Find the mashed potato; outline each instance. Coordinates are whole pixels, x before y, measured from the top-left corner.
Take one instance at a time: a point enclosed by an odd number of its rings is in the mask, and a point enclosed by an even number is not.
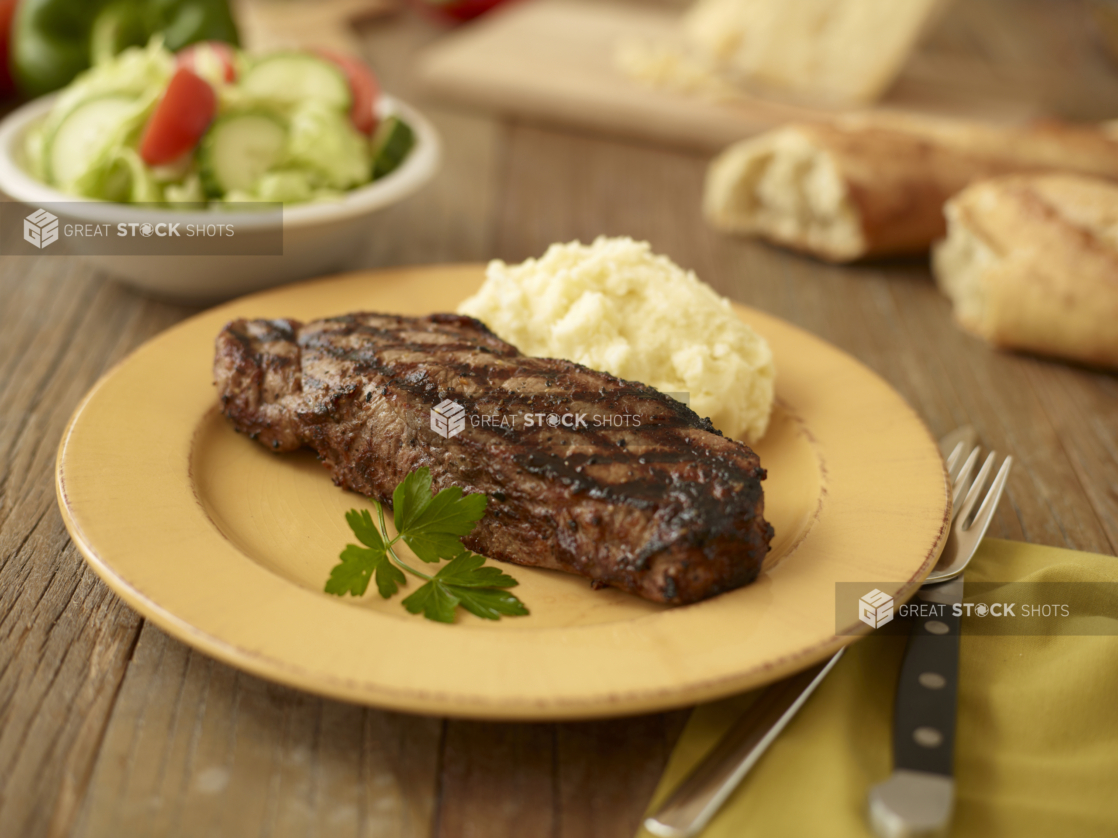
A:
[[[755,441],[762,437],[768,424],[774,393],[774,370],[771,351],[766,342],[736,317],[728,301],[666,257],[653,254],[648,243],[622,238],[598,238],[590,247],[577,242],[552,245],[543,257],[515,265],[491,261],[484,286],[458,309],[485,322],[496,334],[529,355],[567,359],[627,379],[640,381],[666,393],[689,393],[691,408],[730,438]]]

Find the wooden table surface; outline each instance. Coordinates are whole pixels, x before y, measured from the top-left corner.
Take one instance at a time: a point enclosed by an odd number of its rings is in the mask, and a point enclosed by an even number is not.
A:
[[[141,297],[69,257],[4,257],[0,270],[0,835],[440,836],[550,836],[576,838],[632,836],[686,715],[686,710],[611,721],[556,724],[480,723],[403,715],[335,702],[272,684],[222,665],[169,638],[121,603],[85,565],[64,530],[52,488],[56,446],[69,415],[95,380],[136,346],[195,310]],[[409,13],[361,29],[368,54],[388,88],[424,106],[445,138],[445,168],[428,190],[379,218],[360,266],[524,258],[540,254],[552,242],[623,234],[646,240],[729,296],[805,327],[860,359],[892,383],[938,435],[969,421],[987,443],[1018,458],[1009,489],[991,530],[996,536],[1111,554],[1118,552],[1118,377],[1036,358],[997,353],[956,330],[922,260],[837,269],[756,243],[722,237],[705,228],[698,213],[705,159],[691,154],[463,113],[423,100],[409,84],[408,58],[441,30]],[[1024,53],[1027,43],[1051,45],[1044,57],[1050,80],[1086,60],[1111,73],[1079,23],[1054,35],[1050,23],[1069,9],[1063,0],[971,0],[936,41],[944,50],[999,51],[1036,65],[1040,52]],[[993,38],[976,41],[964,18],[1019,6]],[[1072,103],[1079,116],[1118,116],[1118,102],[1080,97]]]

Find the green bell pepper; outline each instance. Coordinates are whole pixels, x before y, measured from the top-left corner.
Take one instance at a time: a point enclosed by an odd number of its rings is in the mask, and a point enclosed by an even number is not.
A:
[[[36,96],[64,87],[80,72],[130,46],[143,45],[154,35],[161,33],[168,48],[175,51],[195,42],[214,40],[238,45],[238,34],[227,0],[53,0],[21,0],[17,8],[12,32],[11,65],[19,91],[28,96]]]

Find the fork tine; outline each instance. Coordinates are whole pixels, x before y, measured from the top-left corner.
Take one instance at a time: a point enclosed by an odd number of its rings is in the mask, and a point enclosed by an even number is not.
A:
[[[956,515],[959,508],[959,500],[973,484],[969,482],[981,450],[976,446],[971,451],[969,455],[960,467],[958,472],[954,477],[952,493],[952,504]]]
[[[957,541],[955,555],[971,556],[984,537],[1005,487],[1013,462],[1012,457],[1007,457],[995,478],[970,528],[963,529],[963,517],[957,518],[952,540]],[[952,576],[955,571],[954,565],[952,565]]]
[[[957,528],[965,527],[987,484],[996,458],[996,453],[991,451],[983,464],[981,469],[968,490],[965,499],[960,507],[955,519]]]
[[[978,437],[972,426],[968,425],[962,425],[945,435],[940,441],[940,450],[946,460],[948,455],[961,442],[964,446],[964,454],[973,448],[978,441]]]
[[[1007,457],[984,496],[981,506],[969,527],[966,525],[969,508],[975,506],[977,496],[983,493],[983,487],[992,468],[992,462],[997,454],[991,453],[967,495],[967,499],[954,519],[952,530],[936,566],[925,582],[939,582],[955,577],[964,569],[986,532],[1005,487],[1012,464],[1012,457]]]
[[[968,530],[977,532],[978,538],[982,537],[992,517],[1008,479],[1013,463],[1013,457],[1008,455],[1003,462]]]
[[[961,457],[966,445],[965,441],[959,440],[953,448],[946,459],[946,465],[952,480],[955,478],[954,472],[956,467],[961,461]]]

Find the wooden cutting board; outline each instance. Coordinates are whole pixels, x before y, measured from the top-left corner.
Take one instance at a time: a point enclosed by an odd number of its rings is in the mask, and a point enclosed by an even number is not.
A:
[[[237,0],[236,9],[244,47],[253,52],[263,52],[294,48],[318,47],[356,55],[361,55],[362,43],[353,26],[357,22],[368,20],[395,11],[401,0],[316,0],[312,3],[305,0]]]
[[[627,38],[653,43],[679,43],[678,11],[588,0],[528,0],[498,11],[436,42],[418,57],[418,76],[428,91],[442,98],[493,111],[709,151],[793,119],[827,119],[837,112],[770,101],[744,93],[727,102],[652,88],[625,76],[614,64],[618,44]],[[1012,73],[991,72],[989,57],[922,55],[918,50],[877,110],[916,112],[1002,121],[1021,121],[1044,113],[1037,86]]]

